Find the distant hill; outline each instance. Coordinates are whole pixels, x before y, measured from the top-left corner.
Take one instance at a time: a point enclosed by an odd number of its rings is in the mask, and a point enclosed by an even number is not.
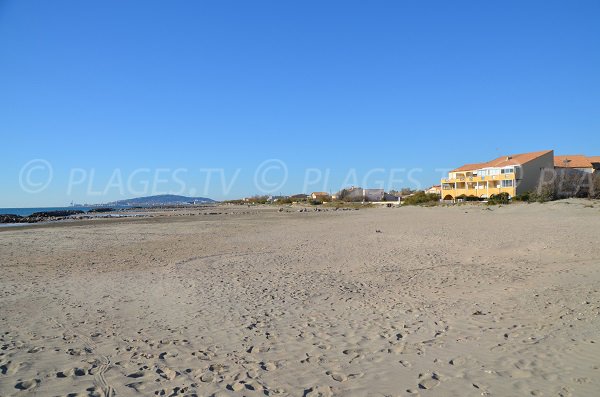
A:
[[[108,204],[118,206],[146,206],[169,205],[201,204],[202,203],[213,203],[216,201],[209,198],[199,197],[189,197],[177,195],[155,195],[151,196],[134,198],[116,201]]]

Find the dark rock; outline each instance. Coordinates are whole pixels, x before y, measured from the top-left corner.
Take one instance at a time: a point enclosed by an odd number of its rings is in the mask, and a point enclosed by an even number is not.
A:
[[[27,218],[42,218],[59,217],[63,217],[73,215],[83,214],[84,212],[85,211],[77,210],[56,210],[58,211],[37,212],[32,214]]]
[[[0,214],[0,223],[23,223],[25,219],[21,216],[13,214]]]
[[[110,212],[114,211],[114,208],[106,207],[102,207],[100,208],[94,208],[88,211],[88,213],[103,213]]]

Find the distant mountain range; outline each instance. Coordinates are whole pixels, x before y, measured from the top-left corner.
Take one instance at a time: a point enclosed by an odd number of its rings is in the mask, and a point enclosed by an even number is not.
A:
[[[155,195],[153,196],[141,197],[122,200],[115,201],[107,204],[117,206],[146,206],[169,205],[180,205],[193,204],[212,203],[217,202],[209,198],[199,197],[189,197],[177,195]]]

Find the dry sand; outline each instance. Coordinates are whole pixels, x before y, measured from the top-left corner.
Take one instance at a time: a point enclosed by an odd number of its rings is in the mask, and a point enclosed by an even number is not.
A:
[[[451,208],[387,208],[340,212],[278,212],[274,209],[227,208],[222,215],[100,221],[0,230],[0,395],[77,396],[243,396],[280,395],[303,396],[594,396],[600,389],[600,204],[584,201],[499,207],[458,206]]]

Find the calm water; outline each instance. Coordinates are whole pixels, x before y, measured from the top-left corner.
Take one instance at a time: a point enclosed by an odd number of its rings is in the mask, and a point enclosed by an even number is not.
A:
[[[79,210],[87,212],[89,210],[93,208],[99,208],[97,207],[42,207],[38,208],[0,208],[0,214],[11,214],[23,216],[27,216],[33,213],[38,212],[42,212],[62,210]]]

